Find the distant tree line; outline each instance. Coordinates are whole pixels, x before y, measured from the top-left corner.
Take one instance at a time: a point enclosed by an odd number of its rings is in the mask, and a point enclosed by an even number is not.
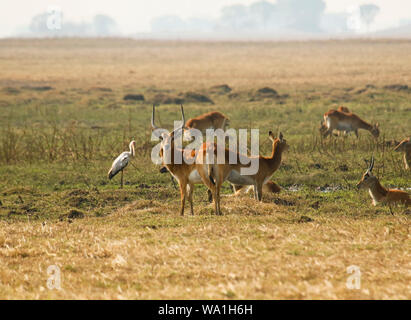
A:
[[[232,5],[224,7],[221,11],[221,16],[217,19],[191,19],[185,20],[175,15],[163,16],[158,17],[152,20],[151,25],[151,30],[155,33],[186,32],[190,33],[205,32],[228,32],[234,33],[238,32],[261,33],[299,32],[312,33],[329,33],[350,32],[350,26],[357,27],[349,22],[350,16],[350,12],[336,13],[325,13],[326,3],[322,0],[277,0],[276,3],[263,0],[255,2],[248,6],[240,4]],[[379,7],[373,4],[366,4],[358,7],[354,17],[356,20],[357,25],[365,25],[368,29],[373,22],[379,11]]]

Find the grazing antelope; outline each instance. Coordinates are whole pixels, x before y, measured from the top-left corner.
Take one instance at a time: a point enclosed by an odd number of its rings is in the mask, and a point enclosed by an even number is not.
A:
[[[130,142],[129,147],[130,151],[128,152],[126,151],[120,154],[114,161],[108,173],[108,178],[111,180],[114,176],[120,172],[121,172],[121,188],[123,188],[123,172],[126,167],[131,159],[131,157],[135,157],[135,149],[136,143],[134,140]]]
[[[410,169],[411,165],[411,138],[407,138],[403,140],[394,148],[394,151],[399,152],[403,152],[404,154],[403,158],[405,167],[405,169]]]
[[[392,189],[388,189],[382,186],[379,181],[377,177],[372,174],[372,170],[374,166],[374,157],[372,157],[370,165],[366,172],[363,175],[361,180],[357,183],[357,188],[362,189],[360,188],[368,189],[371,197],[373,200],[373,205],[375,206],[379,203],[388,204],[390,209],[391,214],[393,214],[391,206],[393,204],[403,204],[407,206],[411,205],[411,199],[408,193],[404,191],[400,190]]]
[[[190,129],[196,129],[201,131],[204,133],[208,129],[212,128],[213,129],[221,129],[224,131],[229,124],[229,120],[226,116],[221,113],[217,111],[212,111],[188,120],[185,124],[185,136],[188,140],[191,136],[190,133]]]
[[[378,123],[372,125],[363,120],[358,116],[350,111],[345,107],[339,107],[338,110],[331,109],[324,114],[324,121],[321,126],[320,131],[323,136],[326,137],[331,134],[333,130],[342,131],[346,133],[353,131],[358,139],[358,130],[363,129],[369,131],[375,138],[379,138],[379,127]]]
[[[180,214],[184,216],[184,208],[188,190],[188,200],[190,204],[190,210],[192,215],[194,214],[193,207],[193,202],[192,195],[193,197],[194,184],[202,184],[203,182],[201,177],[198,172],[198,170],[202,170],[207,171],[207,168],[201,164],[197,164],[192,160],[192,164],[184,162],[184,159],[192,159],[196,157],[195,149],[187,152],[182,149],[177,149],[174,142],[175,138],[183,134],[184,124],[184,113],[183,106],[181,106],[182,120],[182,126],[169,133],[162,133],[160,137],[161,143],[160,156],[162,159],[163,165],[178,182],[180,188],[181,198]],[[154,115],[155,117],[155,107],[153,104],[151,123],[152,130],[159,129],[155,124]],[[170,152],[171,158],[169,163],[165,163],[164,158],[164,151]],[[174,163],[175,153],[181,153],[181,164]]]
[[[204,183],[211,190],[216,207],[217,214],[221,214],[220,205],[220,192],[221,186],[225,180],[234,185],[254,186],[254,199],[261,201],[263,186],[279,167],[281,163],[282,153],[288,149],[288,145],[281,132],[279,138],[275,138],[272,132],[269,130],[269,137],[273,143],[271,156],[267,157],[261,156],[257,157],[259,165],[257,173],[250,175],[241,175],[241,168],[249,167],[249,164],[242,164],[239,160],[240,156],[248,159],[250,164],[254,157],[250,157],[237,153],[234,155],[237,159],[236,164],[230,164],[230,156],[234,151],[224,148],[224,152],[225,160],[224,164],[212,164],[209,159],[210,155],[214,158],[218,153],[216,144],[212,143],[204,143],[200,148],[197,156],[200,161],[205,162],[202,158],[207,157],[208,177],[205,173],[205,170],[200,170],[199,173]]]

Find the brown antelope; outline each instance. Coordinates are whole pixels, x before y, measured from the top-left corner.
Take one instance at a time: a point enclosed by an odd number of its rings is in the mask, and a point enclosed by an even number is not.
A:
[[[405,169],[410,169],[411,165],[411,138],[407,138],[403,140],[394,148],[394,151],[399,152],[403,152],[404,154],[403,158],[405,167]]]
[[[207,167],[201,164],[197,164],[192,160],[192,164],[186,163],[184,159],[189,159],[193,160],[196,156],[195,150],[184,151],[183,149],[176,149],[174,142],[175,138],[183,134],[184,122],[184,113],[183,106],[181,106],[182,120],[182,126],[169,133],[162,133],[160,136],[161,143],[160,156],[164,166],[178,182],[179,184],[181,196],[181,201],[180,214],[184,216],[184,208],[187,195],[187,188],[188,190],[188,200],[190,204],[190,208],[191,214],[194,214],[193,207],[193,202],[192,195],[193,197],[194,184],[199,184],[203,183],[202,179],[197,170],[204,170],[206,178]],[[152,130],[159,129],[155,124],[154,118],[155,112],[155,107],[153,104],[151,123]],[[164,159],[164,151],[170,152],[171,160],[167,164]],[[181,164],[174,163],[175,158],[175,153],[181,155]]]
[[[321,126],[320,131],[324,137],[326,137],[331,134],[333,130],[342,131],[346,133],[353,131],[358,139],[358,130],[363,129],[369,131],[375,138],[379,138],[379,127],[378,123],[372,125],[363,120],[358,116],[350,111],[345,107],[339,107],[338,110],[331,109],[324,114],[324,121]]]
[[[204,134],[207,129],[221,129],[224,131],[229,124],[229,120],[226,116],[221,113],[217,111],[212,111],[190,119],[185,123],[184,130],[184,135],[186,139],[190,139],[192,131],[189,129],[195,129],[200,130]],[[166,173],[167,169],[163,166],[160,170],[161,173]],[[211,196],[209,194],[209,199]]]
[[[250,157],[237,153],[232,157],[229,156],[233,151],[224,147],[224,152],[225,160],[224,164],[214,164],[207,159],[208,175],[205,174],[205,170],[198,171],[203,181],[211,191],[216,205],[216,212],[221,215],[220,204],[220,192],[221,186],[225,180],[234,185],[254,186],[254,199],[261,201],[263,186],[279,167],[281,163],[282,153],[288,149],[288,145],[281,132],[279,138],[275,138],[272,132],[269,130],[269,137],[273,143],[271,156],[267,157],[261,156],[257,156],[258,164],[258,169],[257,173],[250,175],[241,175],[241,168],[249,167],[249,164],[241,164],[239,160],[240,156],[249,159],[249,163],[257,157]],[[204,156],[208,157],[218,155],[217,145],[213,143],[204,143],[201,147],[198,153],[198,157],[200,162],[204,163]],[[235,158],[237,160],[235,164],[230,164],[230,158]]]
[[[195,129],[199,130],[204,133],[206,129],[221,129],[224,131],[229,124],[229,120],[226,116],[221,113],[217,111],[212,111],[188,120],[185,124],[185,135],[188,139],[190,136],[190,129]]]
[[[400,190],[392,189],[388,189],[382,186],[379,181],[377,177],[372,174],[372,170],[374,166],[374,157],[372,157],[370,165],[366,172],[363,175],[361,180],[357,183],[357,188],[362,189],[360,188],[368,189],[373,202],[374,207],[379,203],[388,204],[392,215],[392,212],[391,204],[403,204],[407,206],[411,205],[411,199],[408,193],[404,191]]]

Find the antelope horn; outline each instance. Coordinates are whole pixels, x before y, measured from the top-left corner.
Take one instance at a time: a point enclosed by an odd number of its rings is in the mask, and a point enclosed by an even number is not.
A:
[[[374,166],[374,156],[372,156],[371,162],[370,166],[368,170],[370,171],[368,172],[372,172],[372,170]]]
[[[183,106],[181,103],[181,108],[182,120],[182,124],[181,128],[182,130],[185,126],[185,119]]]
[[[154,122],[155,106],[153,103],[152,111],[151,122],[151,126],[153,130],[157,129],[157,126],[155,126]]]
[[[283,135],[281,131],[279,137],[280,141],[283,141]]]

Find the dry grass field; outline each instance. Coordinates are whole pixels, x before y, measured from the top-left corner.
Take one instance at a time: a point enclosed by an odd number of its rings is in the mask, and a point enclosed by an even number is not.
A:
[[[398,41],[236,42],[193,42],[137,41],[125,39],[68,39],[31,40],[9,39],[0,41],[0,279],[0,299],[411,299],[411,210],[403,207],[394,208],[394,216],[383,206],[373,207],[368,193],[355,187],[366,167],[364,160],[376,156],[375,172],[383,185],[411,191],[411,172],[404,170],[401,154],[393,152],[394,142],[409,136],[411,129],[411,41]],[[281,166],[271,179],[283,187],[280,194],[264,194],[260,204],[249,196],[232,197],[229,185],[224,185],[222,205],[224,216],[214,216],[204,186],[196,187],[194,198],[195,215],[179,216],[179,192],[173,187],[169,175],[161,174],[158,167],[151,162],[150,119],[151,103],[159,103],[158,122],[168,129],[179,117],[179,100],[183,100],[187,118],[216,109],[229,116],[233,128],[260,128],[260,152],[266,156],[272,150],[266,133],[282,131],[290,146]],[[359,140],[354,135],[321,139],[318,129],[324,111],[342,104],[368,121],[380,123],[381,135],[377,141],[367,132],[361,130]],[[109,181],[106,175],[114,158],[126,149],[131,138],[137,141],[137,155],[125,172],[125,188],[119,190],[119,176]],[[347,267],[357,265],[361,271],[361,289],[346,288]],[[49,289],[47,267],[57,265],[61,272],[61,289]],[[125,94],[144,94],[144,101],[123,100]],[[192,92],[208,97],[214,104],[193,100]],[[275,89],[279,94],[265,95],[257,91],[265,86]],[[224,84],[233,89],[230,93],[211,87]]]

